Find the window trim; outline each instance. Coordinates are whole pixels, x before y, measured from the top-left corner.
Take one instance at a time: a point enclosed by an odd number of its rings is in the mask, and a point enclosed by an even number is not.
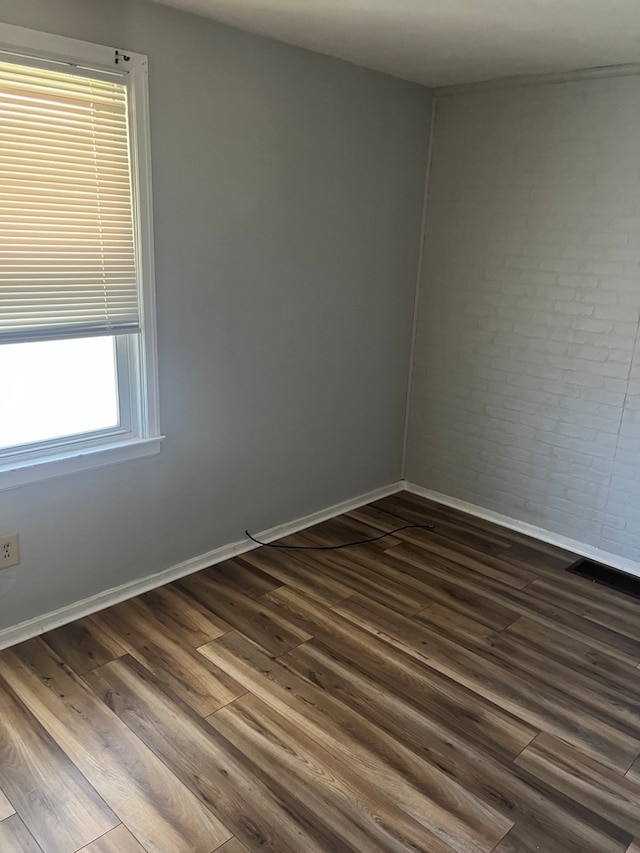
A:
[[[130,414],[133,428],[119,439],[112,435],[84,435],[50,448],[43,447],[28,453],[18,451],[0,462],[0,490],[158,453],[163,437],[160,433],[159,414],[156,315],[151,182],[151,160],[147,57],[137,53],[0,23],[0,50],[70,63],[78,66],[111,71],[121,63],[128,75],[128,99],[134,227],[138,259],[140,306],[142,332],[130,336],[127,344],[129,368]]]

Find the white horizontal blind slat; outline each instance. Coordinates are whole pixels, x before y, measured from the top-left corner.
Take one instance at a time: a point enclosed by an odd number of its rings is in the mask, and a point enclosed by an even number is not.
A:
[[[0,60],[0,343],[134,332],[140,329],[130,167],[126,87],[120,79],[110,80],[52,67]]]

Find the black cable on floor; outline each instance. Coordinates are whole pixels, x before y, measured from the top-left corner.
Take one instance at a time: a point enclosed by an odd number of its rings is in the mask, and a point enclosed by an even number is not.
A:
[[[361,540],[338,545],[324,546],[305,546],[291,545],[263,542],[254,537],[248,530],[245,530],[245,535],[254,542],[262,546],[285,550],[334,550],[372,543],[407,529],[425,529],[430,530],[434,529],[434,525],[430,524],[411,524],[402,526],[376,537]]]

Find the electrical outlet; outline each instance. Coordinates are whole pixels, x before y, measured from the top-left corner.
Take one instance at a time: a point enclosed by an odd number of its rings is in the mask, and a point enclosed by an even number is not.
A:
[[[19,553],[18,533],[14,534],[0,535],[0,570],[20,564]]]

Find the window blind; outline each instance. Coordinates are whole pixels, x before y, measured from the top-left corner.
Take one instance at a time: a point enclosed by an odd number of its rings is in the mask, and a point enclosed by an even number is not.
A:
[[[130,333],[140,329],[133,218],[127,110],[127,91],[121,77],[102,79],[98,74],[6,59],[0,58],[0,343]]]

